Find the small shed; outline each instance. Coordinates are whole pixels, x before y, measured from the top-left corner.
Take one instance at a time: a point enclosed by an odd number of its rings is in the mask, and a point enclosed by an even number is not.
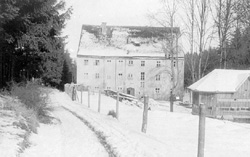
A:
[[[233,120],[250,120],[250,70],[232,70],[216,69],[211,72],[187,88],[191,91],[190,97],[192,105],[192,114],[198,114],[198,105],[203,102],[206,106],[206,114],[211,117],[228,119]]]

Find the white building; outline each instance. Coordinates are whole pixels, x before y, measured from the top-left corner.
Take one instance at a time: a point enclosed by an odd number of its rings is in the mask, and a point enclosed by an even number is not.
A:
[[[167,49],[164,54],[162,50],[162,45],[165,40],[165,36],[162,35],[162,31],[169,35],[169,32],[163,30],[167,28],[153,27],[127,27],[107,26],[104,24],[100,26],[83,25],[81,35],[77,57],[77,84],[82,84],[89,87],[93,90],[100,90],[110,89],[133,95],[139,97],[145,94],[156,99],[168,99],[171,86],[171,69],[170,71],[171,63],[170,56]],[[184,56],[177,53],[175,55],[173,64],[176,71],[175,74],[178,75],[178,85],[175,91],[176,95],[182,95],[184,78],[183,80],[184,70]],[[175,33],[179,33],[179,29],[175,27]],[[175,40],[175,44],[178,45],[177,40]]]

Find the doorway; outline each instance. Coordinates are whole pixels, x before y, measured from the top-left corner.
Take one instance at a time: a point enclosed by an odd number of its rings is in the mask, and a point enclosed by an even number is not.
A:
[[[134,96],[135,94],[135,89],[130,87],[131,88],[127,88],[127,94]]]

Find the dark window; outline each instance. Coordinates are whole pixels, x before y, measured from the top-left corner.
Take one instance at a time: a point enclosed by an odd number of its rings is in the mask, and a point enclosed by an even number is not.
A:
[[[159,81],[160,79],[160,75],[156,75],[156,80]]]
[[[129,62],[130,67],[132,64],[133,66],[133,61],[131,59]]]
[[[141,80],[145,80],[145,72],[141,72]]]
[[[94,65],[98,66],[100,63],[100,61],[99,60],[95,60],[95,61]]]
[[[145,61],[141,61],[141,66],[145,66]]]
[[[161,62],[159,61],[158,60],[156,66],[159,67],[161,66]]]

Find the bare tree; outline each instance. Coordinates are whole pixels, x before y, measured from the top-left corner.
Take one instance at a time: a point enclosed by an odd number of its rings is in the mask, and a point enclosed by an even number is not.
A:
[[[237,1],[233,0],[217,0],[219,1],[215,1],[215,9],[216,15],[214,19],[215,24],[217,28],[219,42],[220,56],[220,68],[222,68],[226,69],[227,65],[227,61],[226,63],[227,57],[227,44],[229,41],[229,40],[234,23],[236,19],[234,16],[234,9],[233,9],[235,6]]]
[[[194,0],[189,0],[187,1],[183,1],[183,8],[185,11],[186,16],[182,18],[182,20],[184,23],[186,28],[185,31],[186,36],[187,35],[188,41],[190,45],[190,54],[192,54],[188,56],[191,57],[187,60],[184,61],[187,63],[188,69],[190,71],[192,82],[193,84],[196,80],[196,70],[195,72],[196,66],[196,61],[194,53],[194,35],[195,23],[194,18],[195,14],[194,9]]]
[[[186,60],[188,67],[188,69],[190,72],[192,80],[193,83],[199,79],[204,76],[206,70],[208,65],[209,55],[203,55],[204,50],[210,45],[214,35],[213,29],[213,25],[210,24],[210,14],[209,14],[211,10],[210,7],[210,0],[189,0],[187,1],[182,1],[182,5],[185,12],[186,16],[184,16],[182,20],[184,22],[186,29],[185,27],[186,33],[184,33],[188,36],[188,40],[190,43],[190,53],[189,58],[190,59]]]
[[[162,51],[165,53],[166,58],[170,59],[171,65],[170,63],[170,67],[166,67],[166,70],[169,75],[171,79],[170,98],[170,112],[173,112],[173,108],[174,96],[176,92],[176,89],[180,80],[179,76],[180,72],[178,60],[178,52],[179,54],[178,47],[178,39],[181,35],[179,32],[179,28],[175,28],[175,23],[177,11],[177,1],[175,0],[170,1],[168,0],[160,0],[162,7],[160,11],[156,13],[153,13],[149,14],[149,19],[151,20],[162,27],[166,28],[166,32],[169,32],[165,34],[164,35],[164,39],[161,46]]]
[[[210,0],[196,0],[196,2],[195,4],[197,8],[198,14],[198,16],[195,16],[195,19],[198,30],[197,32],[198,36],[198,43],[199,55],[198,72],[198,79],[200,79],[204,74],[205,69],[202,69],[202,63],[203,53],[206,46],[207,41],[210,37],[210,35],[208,35],[209,31],[210,28],[207,28],[208,16],[209,12]],[[206,61],[209,59],[207,57]],[[208,57],[210,56],[206,56]]]

